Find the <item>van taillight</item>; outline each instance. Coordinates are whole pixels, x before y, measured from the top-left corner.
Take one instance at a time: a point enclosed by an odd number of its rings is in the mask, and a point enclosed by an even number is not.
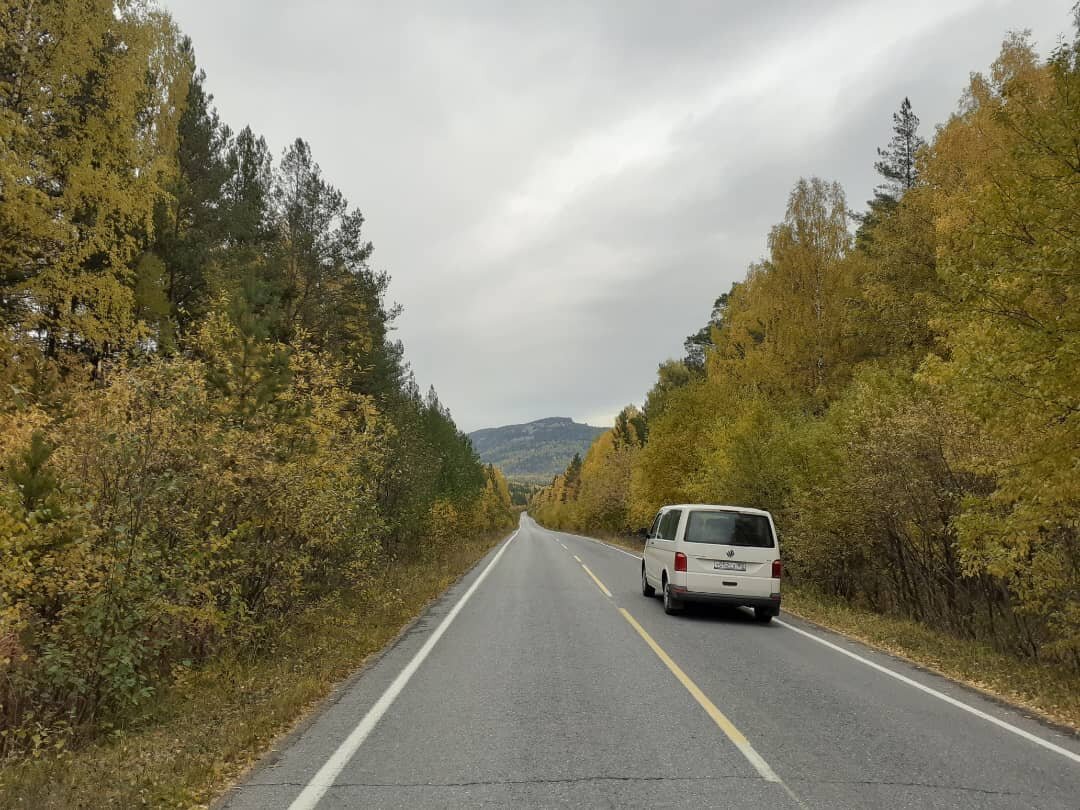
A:
[[[777,579],[781,578],[782,572],[782,561],[778,559],[772,562],[772,577]]]
[[[675,557],[675,572],[686,572],[687,568],[687,558],[685,554],[681,552],[676,552]]]

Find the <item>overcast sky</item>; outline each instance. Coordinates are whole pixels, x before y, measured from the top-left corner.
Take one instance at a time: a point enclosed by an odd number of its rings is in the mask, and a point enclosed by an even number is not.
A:
[[[421,387],[432,383],[465,431],[557,415],[606,425],[624,404],[641,401],[661,360],[681,354],[683,338],[706,322],[713,300],[764,254],[767,229],[782,217],[789,190],[800,175],[840,180],[852,206],[861,207],[874,187],[875,147],[889,141],[892,113],[908,94],[928,136],[954,110],[971,71],[987,69],[1008,30],[1029,29],[1044,54],[1070,26],[1072,0],[932,0],[928,2],[637,2],[633,0],[537,0],[533,2],[356,2],[352,0],[162,0],[190,36],[222,117],[236,130],[249,123],[278,154],[297,135],[308,140],[327,177],[365,214],[376,266],[392,274],[391,297],[405,307],[397,329]]]

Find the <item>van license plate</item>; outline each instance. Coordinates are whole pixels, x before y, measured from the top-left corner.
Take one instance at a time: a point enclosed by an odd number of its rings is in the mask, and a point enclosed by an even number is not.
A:
[[[714,570],[746,571],[746,565],[744,562],[728,561],[714,561]]]

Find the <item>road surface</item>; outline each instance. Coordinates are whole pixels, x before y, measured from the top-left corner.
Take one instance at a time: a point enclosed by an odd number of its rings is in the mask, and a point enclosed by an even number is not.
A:
[[[500,546],[441,599],[387,652],[301,730],[293,734],[219,804],[230,810],[453,807],[848,808],[1080,808],[1080,742],[948,681],[783,615],[771,625],[758,625],[742,609],[692,609],[682,617],[665,616],[660,601],[641,596],[638,558],[588,539],[547,531],[525,517],[515,537]]]

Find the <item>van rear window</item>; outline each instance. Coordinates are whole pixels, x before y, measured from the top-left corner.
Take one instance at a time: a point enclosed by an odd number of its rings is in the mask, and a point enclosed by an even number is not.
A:
[[[749,547],[772,548],[774,544],[770,523],[767,516],[717,511],[692,511],[688,518],[684,541],[691,543],[719,544]]]

